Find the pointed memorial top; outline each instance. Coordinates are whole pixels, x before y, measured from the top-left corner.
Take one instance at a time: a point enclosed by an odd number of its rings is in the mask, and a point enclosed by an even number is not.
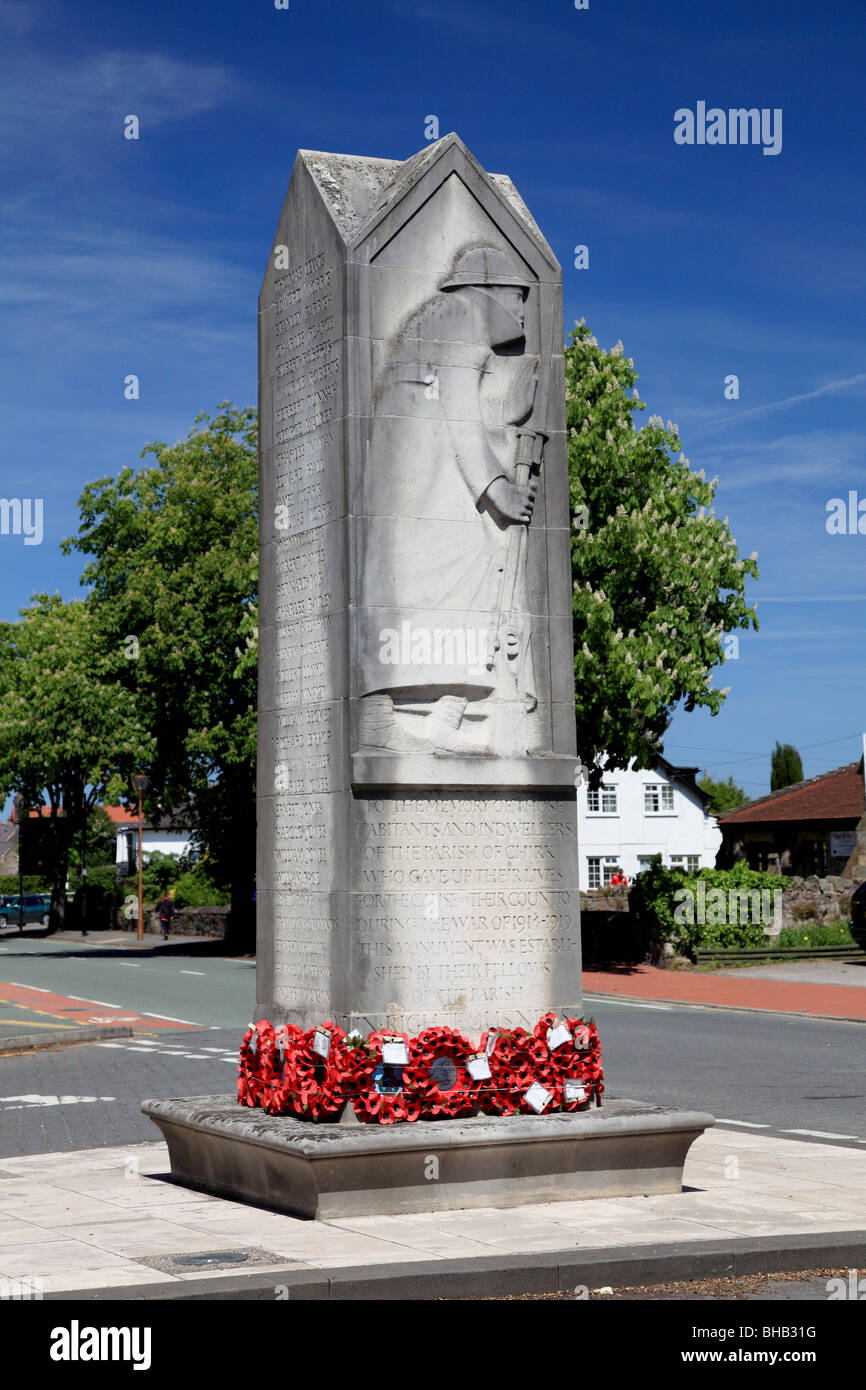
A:
[[[517,189],[508,175],[487,173],[454,131],[425,147],[404,161],[299,149],[297,158],[308,170],[335,225],[345,243],[356,243],[369,234],[427,173],[451,154],[450,161],[486,183],[516,218],[548,260],[556,264],[556,259]]]

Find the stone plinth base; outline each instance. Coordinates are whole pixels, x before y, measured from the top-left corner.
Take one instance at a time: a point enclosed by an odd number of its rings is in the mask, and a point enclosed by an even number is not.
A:
[[[686,1112],[625,1100],[607,1100],[602,1108],[579,1114],[558,1113],[547,1116],[477,1117],[466,1120],[426,1121],[399,1125],[315,1124],[240,1107],[233,1096],[142,1101],[142,1110],[159,1126],[168,1144],[173,1180],[192,1188],[307,1218],[332,1219],[340,1217],[517,1205],[562,1200],[679,1192],[686,1153],[695,1139],[716,1121],[708,1113]]]

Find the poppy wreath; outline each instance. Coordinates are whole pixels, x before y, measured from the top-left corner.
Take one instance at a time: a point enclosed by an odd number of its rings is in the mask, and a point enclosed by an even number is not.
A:
[[[313,1047],[317,1028],[312,1028],[305,1033],[299,1030],[287,1066],[283,1092],[286,1098],[286,1110],[282,1113],[293,1113],[300,1118],[331,1119],[339,1117],[346,1105],[352,1071],[351,1062],[347,1056],[346,1035],[340,1027],[330,1021],[320,1026],[331,1035],[328,1056],[323,1058]]]
[[[559,1025],[560,1021],[555,1013],[549,1012],[542,1017],[535,1026],[533,1034],[546,1052],[546,1058],[539,1072],[538,1080],[553,1094],[553,1101],[549,1109],[559,1109],[570,1112],[589,1108],[594,1092],[597,1096],[603,1091],[600,1052],[597,1030],[593,1021],[588,1024],[575,1017],[565,1019],[564,1024],[571,1034],[571,1042],[565,1041],[551,1050],[548,1040],[548,1032]],[[565,1084],[567,1080],[583,1083],[586,1093],[584,1100],[565,1100]]]
[[[239,1102],[252,1106],[262,1105],[262,1100],[274,1083],[274,1045],[275,1033],[271,1024],[264,1019],[248,1028],[241,1046],[238,1085]]]
[[[586,1109],[594,1095],[597,1105],[604,1090],[598,1032],[594,1021],[568,1017],[564,1022],[572,1037],[551,1050],[547,1033],[560,1022],[551,1011],[540,1018],[533,1031],[489,1029],[483,1034],[479,1049],[456,1030],[443,1026],[426,1029],[414,1038],[388,1030],[372,1033],[369,1038],[349,1037],[333,1022],[320,1025],[331,1034],[327,1059],[314,1050],[315,1027],[305,1032],[291,1023],[275,1031],[267,1019],[249,1027],[240,1046],[237,1099],[241,1105],[259,1106],[272,1115],[290,1114],[313,1120],[338,1118],[349,1098],[360,1121],[385,1124],[428,1118],[451,1118],[477,1113],[503,1115],[539,1113],[526,1101],[526,1093],[535,1081],[552,1094],[545,1111]],[[407,1044],[409,1060],[407,1064],[384,1064],[383,1044],[386,1039],[399,1039]],[[469,1075],[466,1060],[477,1051],[487,1056],[492,1077],[476,1082]],[[456,1070],[454,1084],[446,1090],[431,1072],[436,1060],[451,1062]],[[585,1101],[565,1101],[565,1081],[579,1080],[588,1092]]]
[[[260,1101],[261,1106],[268,1114],[277,1115],[291,1113],[290,1099],[294,1057],[297,1049],[304,1039],[304,1032],[294,1024],[286,1024],[275,1032],[272,1046],[267,1057],[263,1059]]]
[[[588,1089],[595,1097],[597,1106],[601,1104],[600,1098],[604,1091],[601,1057],[601,1045],[597,1027],[593,1019],[588,1021],[570,1019],[566,1021],[572,1029],[575,1040],[575,1048],[580,1055],[582,1071],[582,1075],[588,1084]]]
[[[403,1074],[404,1089],[410,1093],[417,1092],[421,1099],[422,1114],[426,1118],[455,1118],[476,1114],[478,1109],[478,1091],[483,1083],[472,1080],[466,1068],[466,1060],[473,1052],[472,1043],[456,1030],[443,1026],[425,1029],[410,1042],[410,1061]],[[452,1063],[457,1075],[450,1089],[443,1090],[435,1077],[431,1075],[431,1066],[440,1059]]]
[[[370,1033],[366,1046],[353,1049],[353,1073],[354,1111],[360,1122],[385,1124],[417,1121],[421,1114],[421,1094],[414,1090],[410,1091],[405,1084],[405,1072],[409,1067],[402,1067],[403,1076],[392,1078],[401,1085],[389,1091],[379,1091],[376,1081],[376,1073],[385,1065],[382,1061],[382,1047],[385,1037],[404,1040],[411,1051],[409,1035],[387,1030]],[[388,1078],[380,1075],[380,1084],[384,1084]]]
[[[254,1084],[254,1078],[258,1062],[257,1029],[252,1025],[246,1030],[240,1046],[237,1088],[239,1104],[254,1107],[257,1102]],[[253,1047],[253,1037],[256,1037],[256,1048]]]
[[[492,1078],[480,1084],[478,1094],[479,1106],[484,1113],[508,1116],[517,1113],[533,1114],[538,1113],[525,1101],[525,1093],[541,1076],[547,1060],[548,1048],[533,1035],[522,1028],[511,1030],[488,1030],[482,1035],[480,1051],[486,1052],[492,1034],[496,1038],[487,1054]]]

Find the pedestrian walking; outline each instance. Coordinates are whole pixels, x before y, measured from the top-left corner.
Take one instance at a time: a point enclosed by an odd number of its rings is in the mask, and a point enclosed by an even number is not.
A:
[[[160,922],[163,938],[167,939],[173,918],[176,914],[176,908],[173,901],[172,891],[168,890],[164,899],[159,903],[158,908]]]

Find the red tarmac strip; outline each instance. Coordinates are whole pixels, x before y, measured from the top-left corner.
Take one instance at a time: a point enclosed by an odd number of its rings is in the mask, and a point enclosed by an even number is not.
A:
[[[844,985],[826,985],[762,979],[739,979],[708,972],[669,971],[645,965],[639,965],[615,971],[589,970],[583,973],[583,989],[586,994],[606,994],[656,1002],[668,1002],[866,1021],[866,988]]]
[[[142,1028],[177,1031],[205,1026],[191,1022],[161,1018],[146,1014],[141,1014],[130,1008],[115,1008],[93,1001],[78,999],[44,990],[4,982],[0,982],[0,1004],[10,1004],[21,1009],[22,1033],[27,1031],[28,1015],[38,1014],[42,1018],[49,1018],[71,1026],[83,1026],[121,1024]]]

